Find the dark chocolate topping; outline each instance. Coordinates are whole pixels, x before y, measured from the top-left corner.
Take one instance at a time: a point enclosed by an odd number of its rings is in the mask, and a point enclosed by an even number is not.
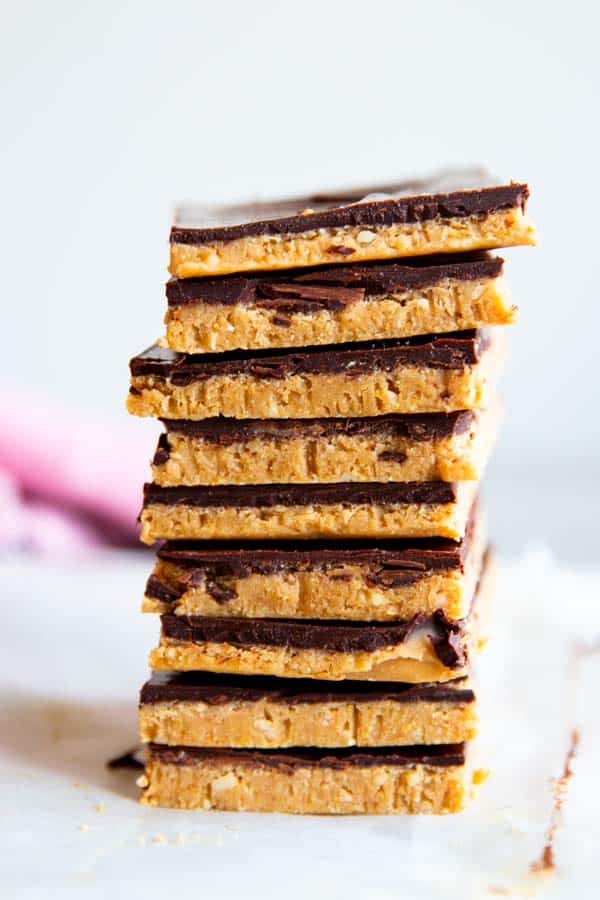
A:
[[[183,386],[215,376],[247,375],[263,379],[281,379],[300,373],[305,374],[336,373],[348,376],[356,376],[376,370],[390,371],[400,366],[416,366],[438,369],[462,369],[477,363],[489,344],[489,335],[480,329],[440,335],[426,335],[392,340],[321,346],[272,350],[238,350],[221,353],[188,355],[155,345],[129,361],[132,376],[157,376],[169,380],[175,385]]]
[[[172,279],[165,285],[169,307],[197,303],[227,305],[252,305],[289,313],[313,313],[323,309],[338,310],[353,302],[399,291],[414,290],[437,284],[445,279],[472,280],[496,278],[502,273],[503,260],[485,253],[475,253],[457,257],[452,255],[421,257],[401,261],[338,265],[274,273],[270,272],[242,276],[238,275],[212,278]]]
[[[158,558],[180,566],[179,573],[167,581],[154,574],[147,581],[145,595],[174,607],[181,596],[192,587],[201,586],[220,604],[238,597],[233,580],[256,575],[269,575],[281,572],[290,573],[320,569],[325,573],[333,569],[333,577],[350,577],[344,573],[334,572],[341,566],[354,566],[362,569],[362,576],[368,586],[387,590],[414,583],[435,571],[463,570],[471,542],[475,521],[475,508],[471,514],[463,540],[459,543],[443,538],[364,541],[274,541],[253,546],[247,542],[210,542],[178,541],[166,543],[158,552]]]
[[[148,749],[150,758],[172,765],[220,765],[224,763],[289,771],[295,768],[319,768],[342,769],[352,766],[361,767],[390,766],[411,767],[421,764],[438,767],[460,766],[465,764],[465,744],[396,747],[388,748],[356,748],[324,749],[314,748],[266,750],[237,750],[222,748],[205,748],[159,745],[150,742]]]
[[[443,683],[425,683],[417,684],[346,681],[320,683],[310,679],[289,679],[264,676],[245,676],[225,675],[204,672],[154,673],[151,679],[141,688],[140,705],[154,703],[178,701],[199,701],[211,705],[220,705],[239,702],[255,702],[262,699],[291,705],[336,702],[366,702],[378,700],[389,700],[400,703],[421,702],[442,702],[471,703],[476,699],[473,690],[466,686],[466,679],[462,678]]]
[[[403,504],[419,504],[434,505],[455,503],[458,497],[456,484],[445,482],[400,482],[372,483],[351,482],[329,484],[325,483],[293,484],[238,485],[162,487],[154,483],[144,484],[144,507],[153,504],[182,505],[201,507],[223,507],[266,508],[278,506],[291,507],[295,506],[345,504],[359,505],[372,504],[396,505]]]
[[[223,445],[255,439],[284,440],[297,437],[316,438],[338,435],[384,435],[391,434],[417,441],[462,434],[468,431],[473,423],[474,414],[470,409],[448,413],[406,414],[394,414],[372,417],[266,420],[216,417],[197,421],[187,420],[162,420],[167,432],[189,435],[216,444]],[[169,449],[168,441],[161,435],[154,462],[158,465],[167,461]]]
[[[461,641],[465,634],[465,621],[450,622],[440,610],[432,615],[418,614],[408,621],[391,624],[326,620],[300,620],[189,616],[167,614],[161,615],[162,631],[164,637],[187,643],[226,643],[241,646],[256,645],[316,649],[349,653],[360,651],[372,652],[385,647],[391,647],[406,642],[417,628],[425,627],[437,654],[440,647],[446,658],[438,657],[451,669],[466,662],[466,648]],[[460,649],[450,663],[445,662],[452,655],[445,652],[450,634]]]
[[[527,185],[515,183],[489,187],[480,176],[475,189],[438,192],[444,188],[438,177],[418,182],[413,181],[353,190],[334,195],[314,195],[267,203],[254,203],[227,207],[189,208],[180,213],[170,235],[171,243],[196,244],[229,241],[249,236],[299,234],[323,228],[376,228],[393,224],[411,224],[439,218],[446,219],[482,216],[491,212],[519,207],[524,210],[529,194]],[[373,194],[387,194],[383,199],[362,199]],[[463,188],[473,179],[471,173],[465,173]]]

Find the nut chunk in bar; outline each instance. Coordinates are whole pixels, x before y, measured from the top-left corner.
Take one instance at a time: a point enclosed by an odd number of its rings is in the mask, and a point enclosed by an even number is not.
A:
[[[514,323],[518,310],[511,302],[506,284],[502,276],[503,260],[481,253],[461,256],[419,257],[399,262],[368,263],[332,266],[286,272],[238,275],[216,278],[172,279],[167,283],[166,343],[171,349],[189,354],[219,352],[240,349],[269,349],[397,338]]]
[[[494,180],[480,171],[465,170],[415,181],[366,187],[333,194],[299,197],[280,201],[221,207],[190,207],[179,210],[170,237],[170,273],[178,278],[200,277],[250,271],[262,271],[481,250],[535,243],[535,230],[525,211],[529,193],[527,185],[518,183],[494,184]]]

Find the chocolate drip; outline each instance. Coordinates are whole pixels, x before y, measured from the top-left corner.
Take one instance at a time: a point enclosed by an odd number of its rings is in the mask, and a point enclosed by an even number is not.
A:
[[[443,610],[437,609],[433,615],[433,620],[437,628],[437,633],[429,636],[437,656],[448,668],[463,667],[467,662],[467,654],[464,642],[464,626],[462,622],[449,620]]]
[[[159,466],[166,464],[170,457],[171,451],[167,436],[165,433],[160,435],[154,456],[152,461],[152,465]]]

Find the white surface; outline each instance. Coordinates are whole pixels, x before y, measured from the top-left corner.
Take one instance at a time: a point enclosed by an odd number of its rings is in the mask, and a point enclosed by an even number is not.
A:
[[[58,568],[15,559],[0,561],[0,590],[5,601],[0,726],[1,864],[2,897],[11,900],[46,898],[166,897],[255,898],[268,896],[426,900],[545,896],[584,900],[597,896],[597,875],[600,729],[597,716],[600,656],[591,655],[574,671],[572,651],[575,640],[590,642],[600,634],[600,572],[558,570],[542,550],[503,568],[496,608],[494,637],[481,666],[487,725],[480,747],[481,761],[494,771],[471,810],[454,818],[305,818],[148,810],[136,804],[132,773],[108,773],[104,761],[135,743],[135,695],[145,675],[144,658],[157,633],[155,617],[138,615],[137,606],[151,557],[111,555],[73,567]],[[555,843],[559,873],[549,877],[530,875],[529,866],[540,854],[552,804],[550,778],[561,770],[572,726],[581,727],[582,740],[575,777],[568,790],[565,826]]]

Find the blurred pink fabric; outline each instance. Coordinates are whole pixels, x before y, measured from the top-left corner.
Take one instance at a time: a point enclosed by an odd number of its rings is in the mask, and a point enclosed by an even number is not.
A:
[[[142,483],[149,478],[149,462],[156,436],[123,417],[123,423],[90,418],[89,413],[73,412],[34,392],[4,388],[0,394],[0,550],[27,550],[52,555],[85,552],[103,545],[134,546],[138,531],[136,520],[141,505]]]

